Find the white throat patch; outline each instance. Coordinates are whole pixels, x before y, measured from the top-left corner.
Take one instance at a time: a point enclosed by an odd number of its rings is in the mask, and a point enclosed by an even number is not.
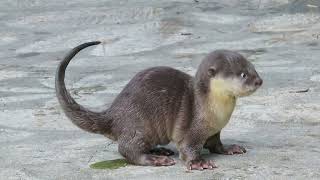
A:
[[[236,102],[236,97],[229,91],[233,88],[231,88],[231,80],[230,82],[224,79],[211,79],[210,82],[208,100],[207,104],[206,117],[208,124],[209,127],[212,131],[212,135],[218,132],[223,128],[224,128],[229,121],[232,113],[234,109]]]

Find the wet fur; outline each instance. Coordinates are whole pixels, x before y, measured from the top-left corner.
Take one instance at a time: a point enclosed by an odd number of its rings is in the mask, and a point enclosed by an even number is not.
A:
[[[235,90],[231,88],[232,83],[223,80],[235,76],[232,70],[240,68],[255,72],[254,68],[239,54],[229,51],[216,51],[210,54],[201,62],[195,78],[181,71],[168,67],[155,67],[144,70],[135,75],[115,99],[111,106],[107,109],[101,112],[96,112],[90,111],[78,104],[70,95],[66,89],[64,82],[65,69],[70,61],[77,52],[86,47],[98,44],[101,42],[91,42],[80,45],[71,51],[58,66],[56,77],[56,93],[61,106],[65,113],[73,123],[82,129],[90,132],[102,134],[114,140],[117,140],[119,144],[118,150],[130,163],[141,165],[171,165],[175,162],[167,156],[157,156],[149,153],[158,145],[165,145],[172,141],[176,144],[179,151],[181,159],[192,164],[201,158],[200,153],[203,147],[207,148],[213,152],[223,151],[223,147],[220,139],[220,131],[226,125],[230,118],[236,102]],[[215,74],[208,74],[208,68],[215,67]],[[216,75],[221,75],[219,79],[213,79]],[[254,78],[259,78],[256,73]],[[233,67],[234,63],[238,66]]]

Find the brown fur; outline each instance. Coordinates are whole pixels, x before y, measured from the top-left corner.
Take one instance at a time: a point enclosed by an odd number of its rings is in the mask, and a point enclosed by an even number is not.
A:
[[[203,147],[208,148],[211,152],[222,153],[226,152],[220,140],[220,131],[230,118],[237,97],[254,91],[263,83],[253,66],[239,54],[231,51],[221,50],[212,52],[202,61],[195,77],[169,67],[155,67],[144,70],[135,75],[116,98],[109,108],[101,112],[93,112],[86,109],[74,101],[66,89],[64,82],[65,68],[78,51],[86,47],[98,44],[101,42],[91,42],[80,45],[71,51],[58,66],[56,77],[56,91],[58,99],[65,113],[75,125],[87,131],[102,134],[119,142],[119,151],[129,162],[139,165],[174,165],[174,160],[166,156],[155,155],[151,153],[157,145],[165,145],[172,141],[177,145],[181,159],[185,161],[188,167],[192,169],[211,169],[216,166],[212,163],[202,159],[200,153]],[[221,79],[224,85],[220,87],[211,82],[216,79]],[[247,74],[247,78],[238,78],[243,72]],[[225,113],[224,106],[229,106]]]

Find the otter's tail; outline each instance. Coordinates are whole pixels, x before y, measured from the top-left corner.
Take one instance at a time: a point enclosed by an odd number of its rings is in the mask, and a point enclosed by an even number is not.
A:
[[[80,45],[71,50],[65,57],[59,65],[57,69],[55,80],[55,84],[56,94],[59,102],[67,117],[76,125],[80,128],[86,131],[94,133],[105,134],[110,128],[111,123],[109,118],[107,118],[106,114],[91,111],[78,104],[71,96],[69,92],[67,91],[64,80],[65,76],[65,71],[68,65],[71,60],[78,52],[87,47],[94,45],[100,44],[99,40],[92,42],[88,42]]]

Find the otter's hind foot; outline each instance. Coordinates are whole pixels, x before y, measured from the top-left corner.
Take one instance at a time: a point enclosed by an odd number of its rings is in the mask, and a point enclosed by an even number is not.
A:
[[[175,164],[177,162],[173,161],[175,160],[166,156],[149,155],[145,155],[145,159],[143,160],[146,165],[159,166],[170,166]]]

